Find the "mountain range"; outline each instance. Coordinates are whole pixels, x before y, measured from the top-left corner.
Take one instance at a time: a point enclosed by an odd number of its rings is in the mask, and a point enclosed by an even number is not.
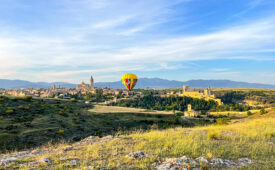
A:
[[[184,85],[187,85],[191,87],[209,87],[209,86],[213,88],[260,88],[275,89],[275,85],[269,84],[252,83],[242,82],[227,80],[195,80],[183,81],[169,80],[157,78],[140,78],[136,87],[134,88],[180,88]],[[69,83],[63,82],[54,82],[50,83],[46,82],[33,82],[21,80],[16,80],[0,79],[0,88],[10,89],[17,88],[48,88],[52,87],[55,83],[56,87],[76,88],[76,84]],[[99,87],[103,88],[109,86],[115,89],[119,89],[124,88],[120,81],[115,81],[113,82],[101,82],[95,83],[95,87]]]

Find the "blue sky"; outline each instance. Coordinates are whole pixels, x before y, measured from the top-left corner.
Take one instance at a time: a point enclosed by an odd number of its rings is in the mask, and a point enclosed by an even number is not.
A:
[[[240,81],[275,84],[275,1],[269,0],[141,0],[134,1],[127,0],[0,0],[0,78],[29,80],[34,81],[63,81],[77,83],[82,80],[87,81],[92,74],[96,82],[105,81],[118,81],[122,74],[128,72],[136,73],[140,77],[156,77],[174,80],[207,79],[227,79]]]

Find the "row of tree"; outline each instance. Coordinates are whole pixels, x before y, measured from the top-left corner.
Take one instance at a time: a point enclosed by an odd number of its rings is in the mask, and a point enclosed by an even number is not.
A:
[[[233,110],[242,111],[246,111],[251,109],[251,107],[249,106],[235,104],[223,105],[219,106],[215,101],[211,100],[208,101],[201,99],[186,97],[172,97],[174,96],[166,97],[162,97],[148,93],[143,97],[142,97],[134,99],[122,100],[116,103],[112,103],[108,105],[115,105],[125,107],[132,107],[139,108],[156,110],[179,111],[186,111],[187,109],[188,104],[191,104],[193,109],[199,111],[203,114],[207,112],[208,111],[229,111]]]

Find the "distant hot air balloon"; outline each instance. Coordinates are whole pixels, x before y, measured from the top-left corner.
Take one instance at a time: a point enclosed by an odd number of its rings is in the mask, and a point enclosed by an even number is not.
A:
[[[122,82],[126,89],[128,89],[130,91],[134,88],[138,80],[138,78],[135,74],[129,73],[125,74],[124,74],[121,79],[122,79]]]

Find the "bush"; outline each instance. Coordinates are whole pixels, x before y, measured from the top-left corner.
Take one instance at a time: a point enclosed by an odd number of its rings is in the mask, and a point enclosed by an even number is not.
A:
[[[25,106],[19,105],[21,106],[18,106],[19,109],[28,110],[31,108],[29,106]]]
[[[65,130],[61,129],[57,132],[57,134],[64,135],[64,131]]]
[[[25,99],[30,100],[32,99],[32,96],[31,95],[27,95],[25,98]]]
[[[6,114],[10,114],[14,113],[14,110],[13,109],[9,109],[5,111]]]
[[[218,140],[220,138],[220,134],[217,132],[208,132],[208,137],[207,135],[208,139],[214,140]]]
[[[264,108],[261,108],[260,113],[262,115],[266,113],[267,113]]]
[[[247,113],[248,116],[251,116],[252,114],[251,110],[250,112],[249,110]]]
[[[71,98],[70,101],[73,102],[77,102],[77,101],[75,98]]]
[[[0,116],[0,120],[3,120],[5,118],[2,116]]]
[[[228,122],[229,120],[225,118],[218,118],[216,124],[219,125],[224,125],[228,124]]]
[[[16,98],[15,96],[15,100],[22,100],[26,98],[17,96]]]

